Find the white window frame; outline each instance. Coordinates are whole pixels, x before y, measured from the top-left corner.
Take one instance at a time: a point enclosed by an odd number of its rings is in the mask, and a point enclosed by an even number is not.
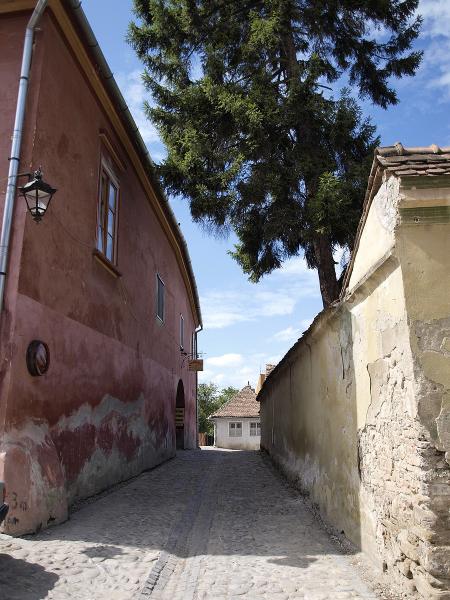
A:
[[[234,422],[229,422],[228,433],[229,431],[229,437],[242,437],[243,423],[239,421],[232,421]]]
[[[260,422],[256,421],[252,421],[251,423],[250,421],[250,436],[253,437],[260,437],[261,435],[261,426]]]

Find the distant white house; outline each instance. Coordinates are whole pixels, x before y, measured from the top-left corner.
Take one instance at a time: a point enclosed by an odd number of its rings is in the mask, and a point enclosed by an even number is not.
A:
[[[259,404],[256,400],[256,394],[254,389],[249,385],[247,385],[210,417],[214,424],[214,446],[221,448],[251,450],[260,449],[260,440],[261,432],[260,427]]]

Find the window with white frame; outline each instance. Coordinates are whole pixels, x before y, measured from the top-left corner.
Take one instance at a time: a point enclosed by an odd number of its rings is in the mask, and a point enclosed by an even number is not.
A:
[[[261,427],[260,422],[250,422],[250,436],[260,436],[261,434]]]
[[[229,425],[229,437],[242,437],[242,422],[230,422]]]

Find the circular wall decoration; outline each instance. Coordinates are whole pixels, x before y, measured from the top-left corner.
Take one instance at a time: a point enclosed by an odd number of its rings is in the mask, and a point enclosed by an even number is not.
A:
[[[50,364],[50,355],[48,345],[39,340],[33,340],[28,346],[26,358],[27,366],[29,373],[33,376],[42,376],[47,372]]]

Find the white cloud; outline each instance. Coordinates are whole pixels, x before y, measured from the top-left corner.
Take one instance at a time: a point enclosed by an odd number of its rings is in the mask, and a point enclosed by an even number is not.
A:
[[[286,342],[292,344],[296,342],[300,337],[308,328],[312,322],[312,318],[300,320],[300,326],[296,327],[290,326],[286,328],[279,331],[273,335],[272,339],[278,342]]]
[[[307,330],[312,323],[314,319],[315,318],[306,318],[308,319],[303,319],[300,323],[300,329],[302,333]]]
[[[300,329],[295,328],[290,326],[280,331],[279,331],[272,336],[275,341],[286,342],[292,342],[296,341],[299,337],[301,332]]]
[[[144,112],[143,106],[146,99],[149,100],[150,97],[143,84],[140,70],[135,70],[127,73],[118,73],[116,77],[117,82],[126,101],[142,137],[146,144],[152,144],[160,141],[157,131],[153,124],[149,121]],[[160,157],[154,156],[155,160]]]
[[[241,354],[231,353],[205,359],[205,363],[207,367],[237,367],[241,365],[243,361],[243,357]]]
[[[233,386],[240,389],[249,383],[253,387],[255,387],[258,379],[259,373],[265,371],[266,364],[277,364],[281,358],[281,355],[272,355],[268,353],[254,353],[246,355],[239,355],[227,354],[222,356],[209,358],[205,360],[205,370],[199,374],[199,381],[205,383],[212,382],[221,387]],[[237,357],[240,357],[239,361]]]
[[[304,297],[320,297],[318,288],[317,273],[308,269],[304,260],[299,258],[288,260],[283,267],[257,284],[243,283],[239,289],[212,289],[201,296],[201,304],[206,329],[219,329],[245,322],[254,321],[261,318],[265,318],[289,315],[293,313],[296,305]]]
[[[450,37],[450,4],[448,0],[421,0],[418,10],[418,13],[423,16],[423,33],[428,36],[433,37],[439,36]]]
[[[304,276],[308,277],[312,271],[307,268],[305,259],[302,257],[294,257],[285,261],[280,269],[273,274],[277,275],[286,276],[291,276],[295,275]]]
[[[423,88],[434,89],[442,89],[443,95],[437,101],[447,101],[450,97],[450,2],[446,0],[421,0],[417,12],[423,16],[423,24],[419,39],[424,40],[427,44],[425,48],[424,55],[417,77],[413,78],[414,85],[423,84]],[[425,110],[429,110],[429,105],[427,101]]]
[[[225,387],[227,386],[223,383],[226,379],[226,375],[222,373],[217,373],[219,374],[215,374],[211,379],[211,382],[216,384],[217,386],[221,387]]]

